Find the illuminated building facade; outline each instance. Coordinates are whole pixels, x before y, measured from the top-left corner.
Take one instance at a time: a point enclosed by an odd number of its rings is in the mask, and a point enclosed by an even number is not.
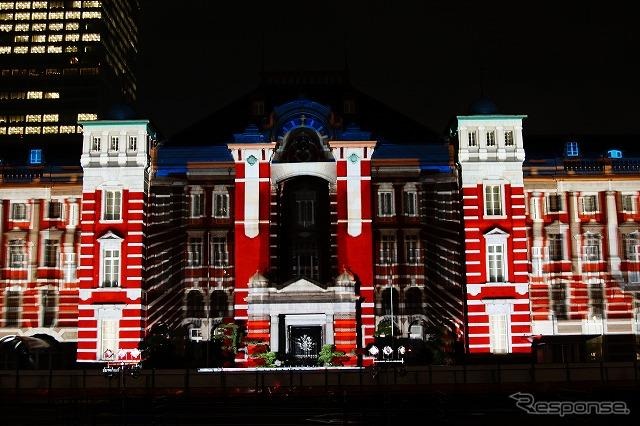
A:
[[[530,143],[523,133],[526,116],[499,114],[485,103],[460,116],[448,138],[440,136],[348,86],[334,74],[296,76],[272,74],[258,90],[169,140],[160,140],[147,120],[83,121],[82,169],[54,169],[51,174],[18,175],[5,172],[0,188],[0,239],[2,270],[2,335],[38,335],[73,344],[79,362],[141,359],[137,348],[143,338],[162,322],[187,340],[208,340],[220,324],[236,323],[251,342],[264,342],[284,360],[312,364],[321,346],[327,343],[348,354],[348,365],[371,363],[366,349],[381,332],[400,338],[426,339],[439,332],[455,347],[471,356],[536,355],[542,360],[563,360],[628,359],[636,355],[638,328],[638,199],[640,167],[628,154],[630,146],[593,155],[581,141],[568,143],[564,152],[553,152],[558,143]],[[255,365],[250,353],[237,352],[236,366]],[[306,97],[298,96],[302,84]]]
[[[135,73],[138,39],[137,19],[139,7],[137,0],[66,1],[62,0],[24,1],[2,0],[0,4],[0,145],[2,149],[0,160],[6,164],[28,163],[33,165],[62,161],[59,154],[61,150],[72,150],[80,154],[81,129],[77,121],[110,118],[118,114],[113,109],[113,105],[133,105],[137,91]]]

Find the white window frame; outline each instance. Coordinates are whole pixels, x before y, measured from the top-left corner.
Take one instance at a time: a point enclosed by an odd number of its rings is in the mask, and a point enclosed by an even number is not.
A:
[[[123,202],[123,192],[121,188],[102,188],[102,203],[101,222],[110,223],[117,223],[122,222]],[[107,199],[110,192],[114,196],[112,204],[114,205],[110,209],[107,203]],[[113,210],[112,214],[115,218],[107,218],[108,212],[109,210]],[[117,212],[115,207],[118,207]],[[116,204],[116,200],[118,201]]]
[[[214,191],[212,194],[212,204],[213,202],[212,209],[214,218],[230,218],[230,204],[229,193],[225,191]],[[223,209],[222,215],[218,213],[220,201],[222,201]]]
[[[21,270],[27,268],[28,256],[26,248],[26,243],[24,239],[14,238],[8,240],[7,247],[7,264],[8,268],[16,270]],[[13,257],[14,255],[19,256],[21,260],[14,261]]]
[[[599,213],[599,198],[597,193],[591,193],[587,194],[582,194],[580,197],[580,209],[582,214],[586,215],[595,214]],[[588,210],[585,208],[587,204],[586,199],[593,200],[593,210]]]
[[[621,195],[621,210],[625,213],[635,213],[636,211],[636,200],[637,196],[634,194],[624,193],[622,194]],[[630,202],[630,206],[626,206],[625,203],[626,204],[625,200],[628,200]],[[628,208],[626,207],[630,207],[630,209]]]
[[[203,241],[202,236],[192,236],[188,238],[187,247],[187,267],[201,267],[203,264],[203,255],[202,257],[203,250]]]
[[[46,206],[45,215],[45,219],[51,220],[62,221],[64,220],[64,200],[58,199],[52,199],[47,202]],[[57,202],[60,206],[60,210],[59,217],[51,217],[50,215],[52,203],[53,204]]]
[[[549,261],[556,262],[561,261],[565,259],[565,247],[564,249],[565,241],[565,237],[563,232],[547,232],[547,250]],[[560,258],[555,258],[552,255],[552,251],[555,253],[555,248],[559,248],[556,246],[551,244],[551,240],[555,241],[557,239],[550,237],[553,235],[560,235],[560,246],[559,244],[560,254]],[[552,250],[553,246],[554,250]]]
[[[397,264],[397,238],[395,234],[385,233],[380,235],[379,252],[379,261],[381,265],[390,265]]]
[[[563,196],[559,193],[553,192],[545,194],[545,210],[547,214],[555,214],[565,212]],[[557,203],[557,210],[551,210],[551,197],[556,197]]]
[[[499,354],[506,353],[511,353],[513,349],[512,344],[512,330],[511,332],[512,321],[511,316],[514,311],[514,299],[485,299],[482,301],[485,306],[485,310],[488,316],[489,336],[489,344],[490,352]],[[497,329],[498,324],[502,327]]]
[[[109,148],[109,152],[119,152],[120,143],[120,139],[119,136],[111,136],[110,139]]]
[[[42,256],[41,261],[41,267],[50,268],[59,268],[60,264],[60,240],[50,235],[44,235],[42,241],[42,248],[41,252]],[[52,247],[51,246],[55,248],[55,251],[53,259],[54,261],[54,265],[48,265],[47,262],[49,258],[48,251],[48,247]],[[52,244],[48,244],[49,241]]]
[[[467,133],[467,146],[470,148],[478,148],[478,141],[477,132],[474,130],[469,130]]]
[[[484,217],[489,218],[505,218],[505,210],[506,212],[505,203],[505,186],[504,182],[500,181],[487,181],[483,183],[483,205]],[[487,188],[494,188],[499,187],[499,196],[498,200],[500,204],[499,207],[499,214],[489,213],[489,205],[487,197]],[[492,202],[496,202],[493,199]]]
[[[403,216],[414,217],[418,216],[418,194],[416,189],[405,189],[403,192]],[[408,211],[408,207],[409,205],[413,206],[413,212]]]
[[[395,209],[394,190],[386,188],[379,189],[377,194],[378,206],[378,217],[391,217],[395,216]]]
[[[115,288],[122,287],[122,273],[123,265],[122,244],[124,240],[110,231],[106,234],[98,239],[100,246],[100,265],[98,287],[105,288]],[[118,264],[117,267],[115,285],[113,285],[114,280],[109,280],[109,285],[105,285],[106,279],[105,263],[107,259],[106,254],[110,251],[114,251],[117,250],[117,257],[110,257],[110,259],[116,259]]]
[[[420,240],[418,234],[407,234],[404,238],[404,248],[405,262],[410,265],[419,265],[421,260],[420,257]],[[415,244],[414,247],[410,247],[412,242]],[[413,256],[409,255],[413,252]]]
[[[595,233],[588,232],[583,234],[582,243],[582,254],[583,262],[598,262],[602,261],[602,235]],[[596,245],[586,243],[590,240],[598,242]],[[594,253],[598,257],[593,260]],[[590,249],[591,247],[595,247],[595,249]]]
[[[29,204],[25,201],[11,201],[10,206],[10,220],[14,222],[29,222],[30,218],[30,208]],[[21,214],[17,219],[15,209],[20,205],[24,206],[24,218]]]
[[[515,145],[514,131],[510,129],[504,131],[504,146],[510,148],[510,147],[514,147]]]
[[[190,218],[201,218],[205,216],[205,195],[203,190],[199,188],[190,190],[189,199],[189,206]]]
[[[494,148],[497,146],[496,139],[496,134],[495,130],[487,130],[486,133],[486,146],[489,148]]]
[[[510,315],[509,313],[496,313],[489,315],[489,330],[490,352],[498,354],[511,353],[511,335],[510,330],[511,326]]]
[[[210,236],[210,262],[211,266],[216,267],[224,267],[229,265],[229,259],[228,240],[225,235],[214,235],[216,234]]]
[[[99,320],[98,326],[99,335],[98,348],[98,359],[104,361],[110,361],[115,360],[119,351],[119,318],[103,318]],[[106,357],[105,352],[109,349],[113,353],[111,357]],[[112,335],[105,336],[106,332],[112,333]]]
[[[137,142],[137,136],[129,136],[128,138],[127,151],[130,152],[136,152],[138,151]]]
[[[508,263],[509,259],[508,252],[508,241],[509,235],[497,228],[495,228],[484,235],[485,241],[485,260],[486,268],[485,270],[487,283],[497,284],[509,282],[509,270]],[[502,280],[491,281],[492,273],[492,263],[491,256],[494,255],[501,255],[501,264]],[[497,270],[496,278],[500,278],[499,270]],[[492,261],[498,260],[497,258]],[[495,250],[499,248],[499,251]]]
[[[91,144],[90,151],[93,152],[101,152],[101,137],[97,136],[93,136],[91,140]]]

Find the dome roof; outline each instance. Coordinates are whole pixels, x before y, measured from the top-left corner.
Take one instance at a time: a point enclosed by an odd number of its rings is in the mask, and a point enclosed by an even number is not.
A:
[[[483,96],[472,103],[469,108],[470,115],[485,115],[496,114],[498,111],[496,104],[492,100],[487,97]]]

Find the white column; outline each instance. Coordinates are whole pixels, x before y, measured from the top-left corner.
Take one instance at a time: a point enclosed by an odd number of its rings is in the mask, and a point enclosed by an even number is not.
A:
[[[325,336],[325,344],[334,344],[334,315],[332,314],[326,314]]]
[[[580,225],[578,213],[578,201],[577,199],[578,193],[573,191],[569,193],[569,215],[570,225],[571,251],[572,266],[574,273],[581,273],[580,250]]]
[[[350,236],[355,237],[359,236],[362,232],[362,201],[361,188],[362,184],[361,175],[361,163],[362,149],[359,148],[353,149],[346,148],[345,151],[347,170],[347,231]]]
[[[259,195],[260,189],[259,184],[259,170],[261,154],[260,150],[243,150],[243,157],[245,160],[245,182],[244,217],[244,225],[245,235],[250,238],[256,237],[259,233],[259,221],[260,199]]]
[[[606,191],[607,221],[608,242],[609,260],[609,265],[610,273],[615,276],[620,274],[620,264],[621,262],[619,254],[618,231],[618,223],[616,201],[616,191]]]
[[[31,205],[30,212],[30,224],[29,243],[27,247],[29,259],[29,281],[35,281],[38,264],[37,263],[42,241],[40,241],[40,204],[41,200],[37,199],[30,200]]]
[[[279,328],[279,314],[270,314],[270,350],[273,352],[278,352],[279,348],[278,346],[279,338],[278,332]]]

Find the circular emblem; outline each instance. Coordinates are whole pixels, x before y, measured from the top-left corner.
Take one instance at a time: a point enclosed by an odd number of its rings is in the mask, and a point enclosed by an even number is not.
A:
[[[256,157],[254,155],[250,155],[247,159],[247,163],[252,166],[258,161]]]
[[[355,164],[358,160],[359,158],[357,154],[353,153],[348,157],[348,158],[350,162]]]

